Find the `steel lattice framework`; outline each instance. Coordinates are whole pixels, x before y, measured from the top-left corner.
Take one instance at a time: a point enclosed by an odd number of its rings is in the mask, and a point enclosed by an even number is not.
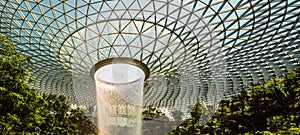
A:
[[[29,56],[34,64],[30,69],[34,74],[37,81],[34,86],[48,92],[52,92],[65,95],[73,102],[89,105],[94,104],[93,82],[89,74],[92,66],[99,61],[114,57],[127,57],[139,60],[146,64],[150,70],[150,77],[146,83],[144,104],[159,107],[165,107],[169,108],[193,105],[199,99],[208,105],[212,105],[221,99],[237,93],[243,88],[262,83],[274,77],[282,77],[290,68],[300,67],[300,42],[299,38],[300,18],[300,1],[296,0],[244,1],[219,0],[215,1],[209,0],[150,0],[103,1],[97,0],[62,0],[58,1],[50,0],[0,0],[0,32],[8,37],[17,46],[17,50]]]

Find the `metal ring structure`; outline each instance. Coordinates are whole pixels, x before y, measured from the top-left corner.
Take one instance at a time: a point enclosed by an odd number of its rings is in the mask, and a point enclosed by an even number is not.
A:
[[[111,58],[100,61],[99,62],[95,64],[91,70],[91,77],[94,78],[94,74],[98,69],[107,65],[114,64],[127,64],[135,66],[139,68],[144,72],[145,76],[145,81],[149,76],[150,72],[148,66],[143,63],[137,60],[129,58],[123,57],[117,57],[115,58]]]

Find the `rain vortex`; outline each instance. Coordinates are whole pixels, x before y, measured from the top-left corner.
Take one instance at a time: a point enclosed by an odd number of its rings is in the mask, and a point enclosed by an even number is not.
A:
[[[94,76],[96,82],[97,96],[97,123],[100,135],[140,135],[141,133],[142,122],[143,88],[145,76],[144,72],[139,68],[135,66],[127,64],[111,64],[100,68],[96,72]]]

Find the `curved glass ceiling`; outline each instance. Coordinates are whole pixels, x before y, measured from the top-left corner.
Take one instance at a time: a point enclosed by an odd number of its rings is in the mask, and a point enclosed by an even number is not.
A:
[[[150,70],[150,77],[147,81],[144,91],[144,105],[165,108],[185,108],[199,100],[206,106],[215,106],[221,100],[239,92],[243,88],[250,87],[254,84],[262,83],[274,77],[280,77],[290,69],[300,66],[300,42],[299,38],[300,4],[299,0],[249,1],[219,1],[204,0],[200,1],[190,0],[171,0],[161,1],[131,0],[121,1],[77,0],[62,0],[58,3],[52,0],[0,0],[0,7],[1,18],[0,23],[0,32],[8,37],[17,46],[17,50],[29,56],[34,64],[30,69],[34,74],[37,80],[35,87],[40,88],[46,92],[52,92],[66,95],[70,100],[79,104],[88,105],[95,104],[95,93],[93,81],[89,74],[92,67],[97,62],[108,58],[119,57],[127,57],[139,60],[146,64]]]

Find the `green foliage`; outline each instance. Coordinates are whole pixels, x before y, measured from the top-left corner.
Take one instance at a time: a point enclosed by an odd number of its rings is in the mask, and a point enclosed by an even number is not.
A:
[[[0,132],[13,134],[15,132],[28,132],[37,133],[41,131],[40,125],[45,122],[45,118],[47,113],[47,109],[45,109],[46,102],[41,99],[38,95],[38,91],[34,89],[30,88],[27,82],[32,81],[30,77],[30,73],[26,69],[29,64],[29,58],[20,54],[21,53],[15,53],[15,49],[11,42],[4,37],[0,35],[0,90],[0,111]]]
[[[282,78],[276,78],[269,81],[262,85],[258,85],[247,91],[243,89],[240,94],[233,96],[231,100],[221,101],[220,105],[212,119],[202,126],[198,126],[192,119],[197,118],[201,115],[200,111],[190,111],[194,113],[190,116],[194,118],[186,120],[173,130],[170,134],[200,134],[218,134],[244,134],[253,135],[251,134],[280,135],[284,134],[299,135],[300,131],[299,124],[300,126],[300,68],[295,68]],[[196,108],[195,107],[190,109],[192,110]]]
[[[181,134],[188,135],[196,135],[201,134],[200,129],[200,124],[199,126],[201,116],[203,112],[203,108],[201,106],[199,102],[196,103],[196,104],[190,107],[190,112],[191,118],[186,120],[173,130],[173,131],[167,134],[172,135],[177,135]],[[183,113],[179,111],[176,111],[172,114],[175,120],[176,121],[182,120],[181,119],[181,117]],[[179,120],[176,120],[177,119]]]
[[[277,132],[263,131],[259,131],[255,132],[255,135],[300,135],[300,127],[292,127],[294,128],[290,128],[286,130],[281,130]]]
[[[90,122],[88,118],[84,116],[84,112],[78,108],[72,109],[67,102],[64,96],[60,96],[52,94],[45,94],[44,93],[43,98],[47,103],[47,108],[50,112],[51,116],[47,117],[47,121],[51,121],[53,123],[44,123],[42,126],[46,132],[40,132],[43,134],[49,134],[53,133],[60,134],[81,134],[79,135],[86,134],[96,134],[96,130],[97,130],[95,126],[92,122]]]
[[[161,111],[157,110],[157,108],[150,106],[148,106],[142,113],[142,114],[144,118],[144,120],[153,119],[161,117],[163,115],[164,115]]]
[[[6,37],[0,35],[0,111],[0,133],[3,134],[64,134],[96,134],[96,127],[84,116],[82,111],[78,109],[71,109],[64,97],[51,94],[41,97],[40,91],[30,87],[29,83],[33,81],[31,77],[31,73],[27,71],[27,67],[30,66],[29,57],[28,57],[16,52],[14,47],[10,41],[6,39]]]

